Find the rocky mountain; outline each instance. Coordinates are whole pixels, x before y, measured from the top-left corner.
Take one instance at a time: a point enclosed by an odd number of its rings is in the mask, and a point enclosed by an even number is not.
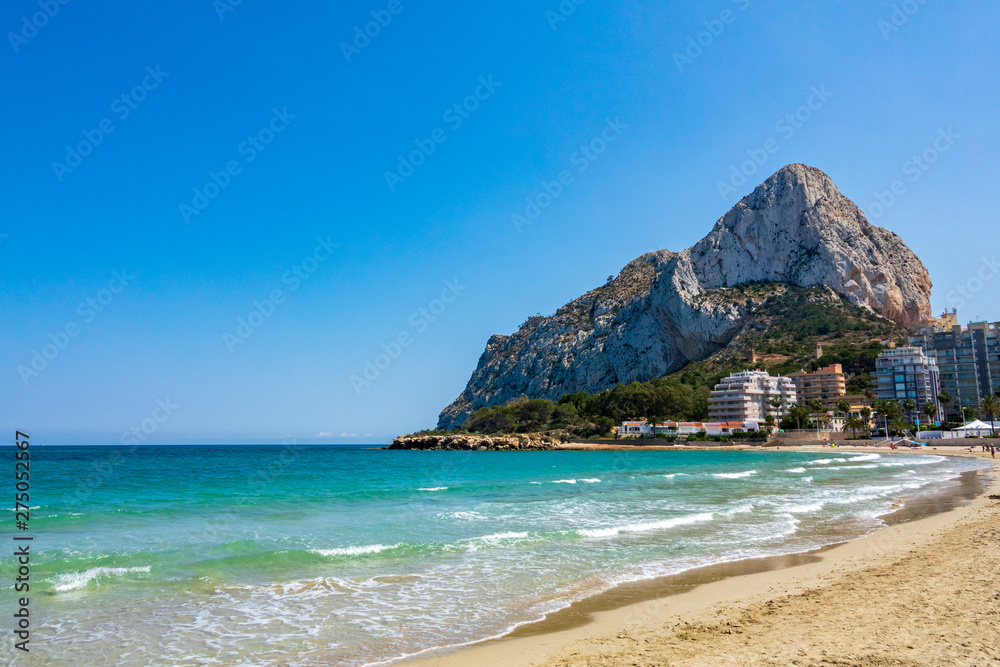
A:
[[[783,283],[800,286],[825,286],[847,298],[852,303],[905,326],[930,316],[931,283],[927,269],[897,234],[870,224],[862,211],[821,170],[794,163],[779,170],[729,211],[699,243],[678,253],[662,249],[631,261],[616,278],[559,309],[552,317],[531,317],[514,335],[492,335],[464,392],[440,414],[438,429],[458,428],[480,407],[504,403],[522,396],[556,399],[570,392],[600,392],[620,383],[650,380],[705,358],[727,345],[743,328],[752,304],[731,297],[729,287],[754,282]]]

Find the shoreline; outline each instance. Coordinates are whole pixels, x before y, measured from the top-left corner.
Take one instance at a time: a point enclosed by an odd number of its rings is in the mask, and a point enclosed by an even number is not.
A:
[[[630,633],[661,634],[675,624],[703,616],[719,606],[741,608],[764,601],[774,602],[775,596],[800,595],[818,584],[821,588],[911,553],[944,531],[949,531],[966,518],[995,502],[988,497],[1000,492],[996,464],[991,472],[966,473],[956,488],[942,494],[909,497],[901,508],[882,517],[888,525],[856,538],[804,552],[727,562],[700,567],[670,576],[624,584],[574,602],[536,622],[524,624],[501,637],[483,640],[460,647],[433,649],[395,664],[448,667],[485,664],[524,666],[546,664],[573,648],[573,656],[587,654],[587,661],[568,660],[550,664],[662,664],[655,662],[634,662],[635,655],[617,660],[604,654],[628,647]],[[915,450],[838,444],[836,450],[857,453],[934,453],[945,456],[972,457],[994,462],[987,453],[966,451],[967,445],[942,450],[928,447]],[[672,450],[676,451],[764,449],[760,447],[709,446],[705,447],[590,445],[569,442],[559,449],[590,450]],[[782,451],[831,452],[830,445],[781,446]]]

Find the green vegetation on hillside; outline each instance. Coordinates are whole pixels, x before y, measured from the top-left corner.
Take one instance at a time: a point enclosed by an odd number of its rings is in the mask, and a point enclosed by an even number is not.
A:
[[[712,303],[742,305],[747,313],[744,329],[726,346],[708,358],[688,365],[680,371],[650,381],[619,385],[597,394],[579,393],[565,395],[557,401],[524,398],[509,405],[481,408],[466,424],[464,430],[484,434],[545,431],[565,428],[578,437],[595,437],[608,435],[613,427],[628,419],[699,421],[708,419],[708,393],[724,376],[750,368],[760,368],[774,374],[786,374],[801,369],[812,371],[828,365],[841,363],[848,378],[848,392],[861,394],[872,387],[876,357],[885,349],[881,340],[905,341],[906,331],[892,322],[856,307],[822,287],[803,288],[771,283],[757,283],[712,291],[701,298]],[[822,343],[823,357],[815,359],[816,346]],[[756,363],[748,361],[751,349],[757,354]]]

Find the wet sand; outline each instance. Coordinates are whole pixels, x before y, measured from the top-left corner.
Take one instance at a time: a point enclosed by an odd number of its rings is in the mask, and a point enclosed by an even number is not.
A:
[[[582,601],[508,635],[459,652],[415,661],[416,665],[705,665],[934,665],[945,664],[1000,664],[1000,583],[1000,525],[1000,502],[987,496],[997,494],[1000,486],[992,476],[986,481],[994,486],[983,495],[980,475],[968,473],[947,493],[910,499],[902,508],[884,518],[889,526],[863,538],[806,553],[714,565],[663,578],[620,586]],[[844,643],[844,633],[865,637],[869,651],[858,655],[856,642]],[[928,596],[942,603],[937,617],[921,612]],[[936,454],[985,457],[956,448],[940,449]],[[847,452],[891,452],[887,449],[836,447]],[[955,614],[985,621],[955,625]],[[794,450],[831,452],[830,447],[814,446]],[[977,538],[993,534],[992,541]]]

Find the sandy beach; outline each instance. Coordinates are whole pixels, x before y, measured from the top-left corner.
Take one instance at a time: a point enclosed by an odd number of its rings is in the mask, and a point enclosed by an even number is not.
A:
[[[906,667],[952,665],[977,666],[1000,664],[1000,485],[993,474],[963,481],[963,489],[950,497],[913,500],[886,521],[891,524],[863,538],[810,553],[706,568],[662,580],[623,587],[577,604],[537,624],[522,627],[509,636],[446,655],[414,661],[413,665],[459,667],[467,665],[556,666],[678,665],[691,666],[819,666]],[[933,450],[938,454],[993,459],[978,451],[971,453],[957,447]],[[837,447],[837,451],[889,452],[889,448]],[[969,486],[982,483],[981,493],[970,500]],[[829,447],[796,447],[800,451],[831,451]]]

